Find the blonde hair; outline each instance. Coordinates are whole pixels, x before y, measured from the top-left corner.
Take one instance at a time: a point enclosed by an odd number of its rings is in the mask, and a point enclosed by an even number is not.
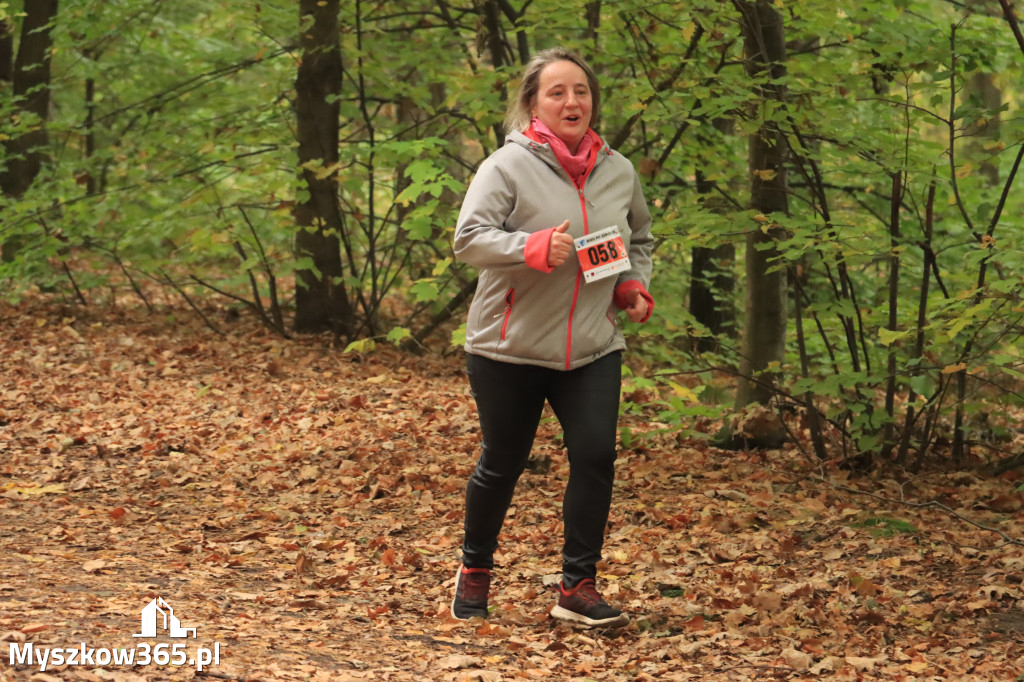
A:
[[[581,56],[566,48],[556,47],[537,52],[526,66],[515,98],[510,100],[504,122],[506,134],[513,132],[522,132],[529,127],[531,120],[531,110],[539,89],[541,72],[550,64],[559,61],[569,61],[580,67],[585,73],[591,93],[592,111],[590,126],[596,130],[599,121],[600,101],[600,90],[595,73]]]

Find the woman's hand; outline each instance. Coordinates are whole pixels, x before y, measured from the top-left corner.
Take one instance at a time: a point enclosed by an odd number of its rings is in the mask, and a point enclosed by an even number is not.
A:
[[[565,220],[563,223],[554,228],[554,232],[552,232],[548,250],[547,261],[548,266],[552,268],[560,266],[567,260],[573,249],[573,240],[571,236],[566,233],[569,227],[569,220]]]
[[[647,301],[641,294],[639,290],[634,289],[625,293],[625,298],[628,306],[624,309],[631,321],[636,322],[642,322],[648,314],[648,305]]]

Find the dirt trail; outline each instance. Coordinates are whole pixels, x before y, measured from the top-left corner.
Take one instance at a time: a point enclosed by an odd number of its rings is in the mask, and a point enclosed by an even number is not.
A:
[[[1013,679],[1024,674],[1022,625],[1024,549],[936,509],[918,510],[840,489],[863,485],[884,498],[923,501],[938,498],[978,522],[1023,539],[1021,503],[1011,482],[980,480],[968,474],[926,476],[914,481],[848,481],[840,472],[808,472],[795,450],[734,454],[656,434],[620,454],[615,499],[600,584],[607,598],[634,615],[629,627],[615,631],[579,631],[546,618],[554,599],[543,579],[559,570],[560,494],[568,471],[554,422],[543,423],[535,454],[552,459],[549,471],[523,475],[503,537],[489,623],[457,623],[446,615],[460,538],[462,492],[479,444],[475,413],[458,357],[413,357],[385,350],[366,356],[341,354],[322,338],[285,341],[237,320],[219,337],[182,310],[157,320],[129,311],[75,311],[28,306],[0,309],[0,679],[160,680],[164,679],[351,680]],[[160,597],[195,638],[169,638],[160,619],[158,638],[140,637],[143,609]],[[35,656],[73,648],[92,653],[91,664],[46,666],[23,659],[30,643]],[[129,653],[167,657],[184,665],[104,662]],[[215,652],[220,661],[199,672],[189,661]],[[659,425],[631,417],[633,432],[655,432]]]

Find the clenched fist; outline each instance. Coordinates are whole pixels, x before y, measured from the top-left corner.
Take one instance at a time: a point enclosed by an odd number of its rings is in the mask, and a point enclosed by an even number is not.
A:
[[[640,291],[634,289],[626,293],[625,297],[627,304],[625,311],[632,322],[641,322],[646,318],[648,311],[648,305],[647,301],[640,293]]]

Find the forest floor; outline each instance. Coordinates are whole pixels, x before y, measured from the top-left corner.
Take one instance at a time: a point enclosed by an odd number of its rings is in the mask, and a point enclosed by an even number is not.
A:
[[[589,680],[785,679],[894,680],[1024,679],[1024,511],[1012,475],[993,480],[962,470],[859,478],[831,466],[814,467],[794,448],[732,453],[660,432],[653,418],[629,417],[631,429],[652,435],[620,453],[614,504],[599,583],[607,599],[632,614],[630,626],[615,630],[577,630],[547,617],[555,599],[547,583],[560,567],[560,500],[567,469],[555,422],[543,423],[534,454],[543,465],[523,475],[503,535],[489,621],[461,623],[447,615],[461,536],[462,494],[477,453],[480,434],[459,355],[343,354],[322,337],[283,340],[245,319],[219,319],[224,335],[213,333],[185,309],[154,316],[123,309],[103,310],[27,303],[0,312],[0,680]],[[143,609],[161,597],[178,623],[159,616],[157,637],[145,637]],[[166,627],[178,624],[197,635],[172,639]]]

